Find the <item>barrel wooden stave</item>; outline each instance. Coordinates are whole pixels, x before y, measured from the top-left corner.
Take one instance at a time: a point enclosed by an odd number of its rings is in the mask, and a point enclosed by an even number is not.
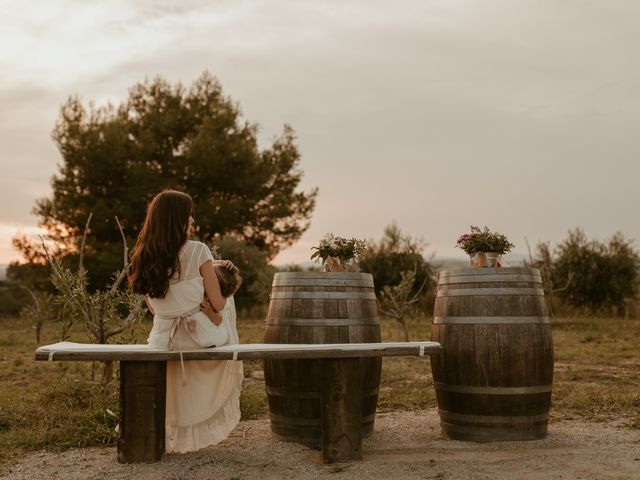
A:
[[[432,339],[443,344],[443,353],[432,357],[432,368],[443,430],[450,438],[477,441],[516,440],[540,438],[546,434],[551,398],[551,387],[553,372],[553,350],[548,310],[543,294],[538,293],[542,287],[536,269],[472,269],[449,272],[439,278],[432,329]],[[500,275],[517,279],[513,281],[499,281]],[[468,295],[468,290],[478,289],[478,295]],[[456,290],[465,293],[456,297]],[[517,294],[518,290],[529,293]]]
[[[275,274],[265,333],[265,343],[299,343],[306,344],[380,342],[380,332],[372,278],[369,274],[353,273],[296,272]],[[282,439],[317,446],[320,441],[320,394],[319,383],[323,364],[321,360],[265,360],[264,367],[270,413],[272,432]],[[373,429],[379,386],[382,359],[378,358],[359,358],[363,374],[362,404],[363,414],[362,431],[364,436],[370,434]]]

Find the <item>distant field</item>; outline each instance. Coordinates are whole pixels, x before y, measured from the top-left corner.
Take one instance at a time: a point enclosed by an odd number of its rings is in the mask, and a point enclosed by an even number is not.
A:
[[[42,448],[56,450],[82,446],[111,444],[116,440],[115,428],[118,416],[117,393],[114,386],[106,395],[100,393],[96,383],[91,383],[91,364],[75,362],[35,362],[32,357],[36,347],[32,328],[14,318],[0,319],[0,470],[15,457]],[[553,398],[552,420],[582,418],[598,422],[621,421],[629,428],[640,429],[640,320],[580,318],[554,318],[553,326],[556,362]],[[406,358],[384,358],[379,411],[418,410],[436,407],[436,403],[428,359]],[[268,415],[260,362],[244,362],[246,379],[241,400],[243,418],[263,418]],[[262,341],[264,319],[245,319],[241,317],[238,322],[241,340],[245,342]],[[430,320],[423,317],[410,321],[410,329],[414,340],[429,338]],[[402,340],[400,328],[390,320],[382,318],[382,340]],[[139,325],[124,341],[144,342],[151,324],[147,321]],[[43,344],[57,341],[55,325],[48,325],[44,332]],[[83,331],[73,332],[72,341],[86,341]]]

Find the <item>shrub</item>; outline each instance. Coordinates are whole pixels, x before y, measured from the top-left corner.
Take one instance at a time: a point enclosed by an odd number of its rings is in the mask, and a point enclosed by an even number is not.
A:
[[[554,249],[553,256],[549,254],[548,244],[538,245],[538,256],[533,265],[542,269],[543,276],[548,277],[554,293],[564,303],[578,310],[584,310],[594,313],[614,313],[620,315],[624,314],[628,300],[636,296],[639,278],[640,257],[631,240],[626,239],[620,232],[616,233],[606,243],[588,239],[581,229],[569,230],[568,237]]]
[[[403,272],[415,272],[415,278],[411,291],[415,293],[424,282],[423,295],[433,287],[433,269],[430,263],[423,257],[424,243],[421,239],[415,239],[408,235],[403,234],[398,226],[394,223],[385,227],[383,238],[378,242],[368,241],[369,247],[360,257],[359,265],[361,270],[372,274],[377,296],[387,286],[396,286],[400,284],[403,278]]]

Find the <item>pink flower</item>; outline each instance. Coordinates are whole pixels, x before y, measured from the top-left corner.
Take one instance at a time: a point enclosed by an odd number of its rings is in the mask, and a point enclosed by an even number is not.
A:
[[[458,238],[457,243],[460,243],[469,240],[473,239],[475,235],[474,234],[466,233],[464,234],[463,234]]]

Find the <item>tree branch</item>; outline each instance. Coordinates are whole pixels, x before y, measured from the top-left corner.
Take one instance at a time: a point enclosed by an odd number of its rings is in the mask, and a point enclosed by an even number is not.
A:
[[[48,262],[53,269],[53,261],[51,255],[50,255],[45,243],[44,238],[42,235],[38,235],[40,239],[43,249],[45,253],[45,256]]]
[[[37,311],[40,311],[40,305],[33,291],[27,286],[21,283],[17,283],[16,285],[21,288],[28,292],[34,304]]]
[[[528,251],[528,253],[530,265],[533,265],[533,259],[531,251],[530,245],[526,236],[525,237],[525,241]]]
[[[129,263],[128,258],[128,248],[125,235],[117,216],[115,216],[116,223],[120,232],[123,243],[123,268],[120,272],[108,294],[108,297],[111,297],[119,287],[122,282],[126,276]]]
[[[428,278],[426,276],[425,279],[422,284],[416,292],[412,299],[407,302],[407,304],[411,304],[415,303],[419,300],[419,296],[421,292],[425,286],[427,282]]]
[[[117,216],[114,217],[119,230],[123,243],[123,250],[124,264],[123,268],[119,273],[114,282],[111,288],[104,296],[100,305],[99,311],[98,313],[100,321],[103,322],[104,312],[105,311],[107,302],[111,300],[120,286],[125,277],[126,277],[128,264],[128,248],[125,235],[122,227]]]
[[[85,325],[87,329],[93,335],[95,340],[99,340],[99,333],[92,321],[91,315],[89,311],[84,308],[82,308],[82,310],[84,315],[83,322]]]
[[[86,287],[82,289],[83,297],[78,300],[74,300],[84,317],[83,321],[93,335],[97,338],[97,333],[91,326],[91,316],[87,306],[86,298],[84,298],[84,294],[86,294]],[[45,255],[54,275],[55,275],[59,278],[61,274],[56,264],[50,254],[46,246],[43,236],[39,235]],[[82,275],[82,267],[80,267],[77,275]],[[65,293],[57,286],[55,287],[63,294]],[[69,304],[69,301],[65,302]],[[91,214],[89,218],[91,218]]]
[[[390,299],[397,311],[400,311],[400,307],[396,299],[394,294],[391,293],[391,289],[389,289],[386,293],[387,297]]]
[[[388,317],[396,319],[397,318],[396,314],[387,310],[383,308],[379,300],[377,299],[376,299],[378,306],[378,308],[379,312]]]
[[[555,293],[567,290],[571,283],[573,279],[574,273],[573,271],[569,271],[568,279],[564,287],[563,287],[556,289],[551,289],[550,293],[552,294]]]
[[[138,315],[142,309],[144,302],[143,297],[140,297],[137,303],[134,308],[129,314],[125,320],[117,327],[110,331],[105,334],[105,340],[124,331],[133,321]]]
[[[115,216],[115,220],[119,230],[123,243],[123,248],[124,252],[123,257],[123,269],[126,270],[128,266],[129,261],[128,258],[128,246],[127,244],[125,235],[122,227],[117,216]]]
[[[87,220],[83,233],[82,241],[81,243],[79,255],[79,270],[82,270],[84,268],[83,264],[84,252],[88,229],[93,215],[93,212],[91,212],[88,217]]]
[[[108,297],[111,297],[115,293],[126,276],[127,272],[127,268],[123,268],[119,273],[115,281],[110,290],[107,294]]]

